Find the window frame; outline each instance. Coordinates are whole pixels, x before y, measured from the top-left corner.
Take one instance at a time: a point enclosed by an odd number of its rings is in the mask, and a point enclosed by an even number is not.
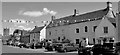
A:
[[[76,28],[75,31],[75,33],[80,33],[80,29],[78,28]]]
[[[94,33],[96,28],[97,28],[96,24],[94,27],[93,25],[93,31]]]
[[[51,35],[51,31],[49,31],[49,35]]]
[[[88,26],[85,26],[84,28],[84,32],[88,32]]]
[[[104,26],[103,29],[104,33],[106,33],[107,35],[108,31],[108,26]]]

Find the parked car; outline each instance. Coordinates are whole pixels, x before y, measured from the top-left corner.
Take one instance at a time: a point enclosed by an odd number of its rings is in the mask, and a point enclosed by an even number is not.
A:
[[[59,52],[62,52],[60,51],[64,52],[73,51],[77,51],[78,50],[78,46],[76,46],[70,43],[66,43],[64,44],[59,44],[56,50]]]
[[[120,42],[116,42],[115,45],[115,49],[117,50],[115,50],[118,55],[120,55]]]
[[[55,50],[53,46],[51,45],[53,44],[47,44],[45,47],[46,50],[49,51],[54,51]]]
[[[93,55],[100,55],[98,54],[107,55],[118,55],[118,53],[116,53],[116,46],[115,48],[114,43],[103,43],[103,45],[99,44],[93,46],[92,51],[93,51]]]
[[[36,43],[34,47],[37,48],[35,49],[42,48],[43,47],[43,43],[37,43],[37,45]]]
[[[78,55],[91,55],[91,51],[92,53],[91,48],[85,47],[81,47],[83,48],[79,48],[78,53]]]
[[[8,43],[9,42],[5,41],[1,43],[4,45],[7,45]]]
[[[19,43],[18,46],[18,47],[22,48],[26,46],[27,45],[23,43]]]
[[[34,44],[30,43],[26,43],[28,44],[25,44],[25,48],[29,48],[34,49]]]
[[[14,46],[14,42],[10,42],[10,45],[13,46]]]
[[[19,42],[15,42],[14,41],[13,46],[17,46],[21,43]]]
[[[52,45],[55,50],[56,52],[56,50],[59,45],[60,44],[62,43],[52,43]]]
[[[84,47],[79,47],[78,51],[78,55],[91,55],[92,53],[92,49],[93,45],[88,45]]]

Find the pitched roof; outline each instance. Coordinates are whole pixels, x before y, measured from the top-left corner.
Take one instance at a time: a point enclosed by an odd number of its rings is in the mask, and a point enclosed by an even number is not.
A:
[[[108,13],[109,9],[107,6],[107,8],[98,10],[96,11],[91,12],[79,15],[76,16],[72,15],[65,17],[61,17],[63,18],[56,19],[50,22],[50,24],[46,27],[49,28],[50,27],[61,26],[60,24],[59,26],[59,22],[61,21],[65,23],[63,25],[76,24],[74,23],[86,22],[90,20],[92,21],[97,20],[103,19],[101,18],[106,15]],[[56,25],[57,23],[58,25]]]
[[[43,26],[39,27],[37,27],[32,30],[31,32],[39,32],[45,27]]]

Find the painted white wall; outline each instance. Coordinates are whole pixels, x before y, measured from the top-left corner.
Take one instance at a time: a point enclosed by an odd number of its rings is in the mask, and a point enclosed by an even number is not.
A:
[[[46,25],[40,32],[40,41],[44,40],[45,38],[46,40]]]

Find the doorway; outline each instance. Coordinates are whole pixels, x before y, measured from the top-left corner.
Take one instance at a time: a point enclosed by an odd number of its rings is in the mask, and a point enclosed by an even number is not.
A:
[[[79,44],[79,41],[81,40],[77,39],[76,40],[76,44]]]

